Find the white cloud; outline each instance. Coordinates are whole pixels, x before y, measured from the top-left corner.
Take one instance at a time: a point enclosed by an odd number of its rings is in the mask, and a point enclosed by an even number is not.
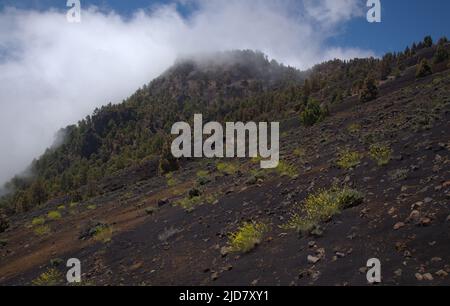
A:
[[[257,49],[282,62],[301,68],[307,68],[323,60],[338,57],[346,58],[367,55],[371,52],[354,49],[326,48],[325,40],[334,35],[335,28],[354,16],[358,0],[323,0],[313,5],[307,0],[303,3],[292,0],[279,1],[247,0],[179,0],[184,3],[194,4],[197,9],[187,18],[178,13],[175,4],[158,7],[149,12],[139,11],[133,17],[125,19],[115,13],[84,8],[80,25],[66,23],[65,12],[50,10],[42,12],[12,9],[6,9],[0,12],[0,141],[2,148],[0,152],[0,182],[4,181],[21,170],[50,145],[57,129],[76,122],[97,107],[110,102],[119,102],[169,67],[179,55],[229,49]]]

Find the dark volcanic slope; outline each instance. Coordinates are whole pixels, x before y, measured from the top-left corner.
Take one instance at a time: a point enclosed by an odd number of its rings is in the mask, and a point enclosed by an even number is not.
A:
[[[6,245],[1,247],[0,284],[29,284],[61,259],[76,257],[82,261],[83,283],[96,285],[117,284],[176,285],[366,285],[365,264],[369,258],[378,257],[382,263],[383,284],[400,284],[449,285],[450,167],[449,159],[450,141],[450,74],[448,70],[420,80],[391,81],[382,85],[380,99],[361,105],[355,96],[345,100],[339,108],[331,109],[331,116],[322,123],[307,129],[299,126],[297,118],[283,122],[282,149],[282,163],[289,165],[287,173],[258,171],[258,164],[242,159],[237,165],[230,161],[221,161],[231,168],[228,174],[216,170],[215,160],[200,160],[189,164],[171,176],[136,179],[134,184],[124,184],[117,189],[86,202],[59,207],[62,218],[47,223],[50,233],[38,236],[32,219],[57,209],[58,203],[12,218],[13,228],[0,235]],[[321,224],[323,233],[315,237],[306,237],[282,228],[296,207],[301,205],[308,194],[333,185],[353,187],[364,194],[364,202],[333,217],[330,222]],[[223,249],[228,243],[228,235],[249,219],[271,225],[261,244],[248,254],[224,254]],[[198,188],[211,204],[198,205],[190,212],[176,205],[197,183],[199,176],[204,184]],[[361,163],[353,169],[345,170],[336,166],[336,158],[344,146],[363,155]],[[369,157],[369,147],[375,143],[383,143],[392,149],[391,161],[386,166],[379,166]],[[139,175],[139,171],[125,173],[122,180]],[[314,265],[307,261],[308,254],[319,259]],[[55,268],[64,274],[64,264]]]

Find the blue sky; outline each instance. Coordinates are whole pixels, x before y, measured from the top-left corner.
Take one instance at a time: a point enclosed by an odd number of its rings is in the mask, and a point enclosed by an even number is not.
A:
[[[345,24],[339,34],[329,39],[328,45],[344,47],[355,47],[372,50],[379,55],[383,54],[388,51],[397,51],[402,50],[408,45],[415,41],[419,41],[426,35],[431,35],[436,39],[443,36],[450,36],[450,1],[446,0],[381,0],[382,6],[382,22],[378,24],[369,24],[364,17],[354,18]],[[129,16],[138,9],[150,9],[158,4],[165,4],[173,2],[169,0],[81,0],[82,5],[91,4],[106,9],[111,9],[124,16]],[[0,0],[0,8],[11,6],[26,9],[46,10],[50,8],[65,9],[65,0]],[[188,6],[178,5],[179,12],[184,16],[188,16],[195,9]],[[361,0],[363,5],[366,0]]]

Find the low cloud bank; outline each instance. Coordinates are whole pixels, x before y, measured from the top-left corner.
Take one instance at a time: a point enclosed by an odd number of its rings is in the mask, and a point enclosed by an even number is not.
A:
[[[0,12],[0,141],[2,149],[0,153],[0,183],[4,182],[22,170],[53,143],[55,133],[59,128],[75,123],[94,109],[109,102],[117,103],[168,68],[181,55],[236,49],[257,49],[286,64],[304,69],[324,60],[335,58],[344,59],[374,55],[369,51],[352,48],[327,48],[326,40],[337,34],[338,29],[352,18],[361,16],[360,1],[354,0],[288,1],[197,0],[185,1],[155,7],[149,11],[138,11],[130,18],[124,18],[112,11],[103,11],[95,7],[83,8],[81,24],[71,24],[66,21],[66,12],[57,10],[35,11],[7,8]],[[188,16],[179,13],[179,5],[196,7]]]

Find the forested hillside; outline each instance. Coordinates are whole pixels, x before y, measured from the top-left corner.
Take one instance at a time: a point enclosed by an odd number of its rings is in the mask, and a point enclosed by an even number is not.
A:
[[[0,206],[6,214],[26,211],[53,198],[65,196],[74,201],[86,200],[103,192],[98,187],[99,180],[113,176],[119,171],[151,161],[160,164],[158,173],[172,170],[164,166],[164,159],[168,158],[169,129],[175,121],[191,121],[194,113],[202,113],[205,120],[226,121],[274,121],[303,115],[302,120],[310,124],[327,114],[329,108],[340,104],[345,98],[361,94],[370,100],[376,97],[376,84],[408,74],[408,69],[423,61],[421,70],[424,75],[444,69],[447,65],[448,53],[447,39],[443,38],[434,45],[431,37],[426,37],[424,41],[407,48],[404,52],[386,54],[382,59],[356,59],[349,61],[336,60],[317,65],[310,70],[302,72],[267,59],[264,54],[252,51],[234,51],[182,59],[162,75],[119,104],[108,104],[94,111],[92,115],[59,131],[55,145],[34,161],[24,175],[18,175],[5,185],[7,195],[2,197]]]

